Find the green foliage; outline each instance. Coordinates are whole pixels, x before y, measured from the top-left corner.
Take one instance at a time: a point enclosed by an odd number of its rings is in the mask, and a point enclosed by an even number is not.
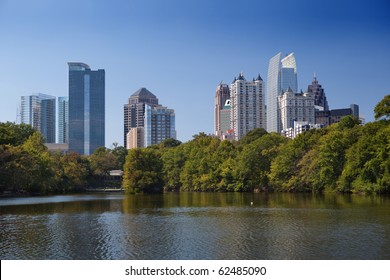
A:
[[[89,157],[91,170],[93,175],[101,176],[108,175],[110,170],[114,170],[117,166],[116,157],[111,151],[112,150],[105,148],[107,147],[101,147],[97,149],[96,149],[93,154]]]
[[[36,130],[29,125],[25,124],[22,124],[18,125],[14,123],[8,122],[4,123],[0,123],[0,145],[8,145],[17,146],[23,144]]]
[[[241,144],[239,145],[245,145],[249,144],[254,141],[258,139],[267,134],[267,132],[265,129],[261,128],[257,128],[250,131],[240,139],[239,143]]]
[[[386,95],[376,106],[374,109],[375,117],[375,119],[384,118],[390,119],[390,95]]]
[[[111,152],[115,157],[115,167],[112,169],[119,170],[123,170],[127,154],[127,150],[125,147],[117,145],[119,144],[117,143],[113,143],[113,147],[114,147],[111,151]]]
[[[247,146],[246,144],[238,157],[236,170],[239,183],[236,190],[241,191],[252,191],[255,189],[267,189],[269,186],[269,180],[268,176],[271,166],[271,161],[273,160],[277,153],[279,145],[286,142],[286,138],[276,134],[263,134],[263,136],[252,141]]]
[[[154,193],[163,191],[163,174],[162,170],[163,166],[163,163],[159,154],[153,149],[146,148],[146,149],[137,148],[129,150],[126,160],[124,171],[123,188],[129,193]]]

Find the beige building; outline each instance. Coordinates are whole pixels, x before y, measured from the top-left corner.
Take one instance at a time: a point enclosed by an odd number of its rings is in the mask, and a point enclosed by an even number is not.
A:
[[[266,128],[265,102],[264,89],[264,83],[260,75],[252,81],[246,81],[242,73],[236,78],[235,78],[230,87],[231,101],[231,128],[234,134],[234,139],[238,140],[248,132],[256,128]]]
[[[134,128],[130,128],[128,133],[127,134],[127,146],[126,144],[127,149],[138,148],[145,147],[144,138],[144,127],[136,127]]]

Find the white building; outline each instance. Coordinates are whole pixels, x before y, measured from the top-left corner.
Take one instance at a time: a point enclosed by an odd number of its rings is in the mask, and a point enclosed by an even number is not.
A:
[[[239,140],[243,136],[251,130],[258,128],[266,128],[264,92],[264,83],[260,75],[252,81],[246,81],[242,73],[241,72],[237,79],[235,78],[230,87],[231,103],[231,128],[233,131],[235,140]]]
[[[304,121],[294,121],[294,123],[293,127],[288,128],[284,130],[282,130],[282,135],[286,136],[285,137],[293,139],[294,138],[298,135],[306,131],[308,131],[312,129],[319,129],[324,127],[324,125],[322,124],[314,124]]]
[[[285,131],[290,128],[294,128],[294,121],[301,122],[306,122],[310,124],[315,124],[315,114],[314,95],[311,93],[294,93],[289,87],[288,90],[282,93],[278,98],[282,126],[282,130]]]

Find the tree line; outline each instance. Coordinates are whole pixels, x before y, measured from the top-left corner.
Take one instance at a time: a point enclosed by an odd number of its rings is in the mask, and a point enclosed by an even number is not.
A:
[[[7,191],[15,193],[45,194],[50,193],[61,193],[82,191],[89,187],[101,187],[105,184],[104,180],[110,170],[117,169],[122,169],[127,152],[125,148],[114,144],[114,148],[110,149],[103,147],[99,148],[90,156],[82,156],[75,153],[64,154],[49,152],[45,145],[43,136],[29,125],[23,124],[18,125],[10,122],[0,123],[0,193]]]
[[[59,193],[81,191],[89,187],[101,187],[105,184],[104,179],[110,170],[117,169],[124,170],[123,187],[129,193],[143,192],[148,193],[168,191],[237,192],[270,191],[297,192],[321,192],[390,193],[390,95],[387,95],[374,109],[376,121],[362,126],[358,119],[352,116],[345,117],[338,123],[321,129],[308,131],[291,140],[275,133],[268,133],[263,129],[252,130],[239,141],[222,141],[212,136],[201,133],[194,135],[192,140],[185,143],[172,139],[168,139],[161,143],[150,147],[127,150],[115,143],[111,149],[100,147],[90,156],[83,156],[73,153],[68,154],[50,153],[44,143],[43,136],[29,125],[9,123],[0,123],[0,193],[6,191],[36,193]]]

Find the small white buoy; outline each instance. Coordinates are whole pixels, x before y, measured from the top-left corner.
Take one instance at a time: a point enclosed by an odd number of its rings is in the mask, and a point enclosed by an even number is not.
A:
[[[253,202],[251,202],[251,205],[253,205]]]

